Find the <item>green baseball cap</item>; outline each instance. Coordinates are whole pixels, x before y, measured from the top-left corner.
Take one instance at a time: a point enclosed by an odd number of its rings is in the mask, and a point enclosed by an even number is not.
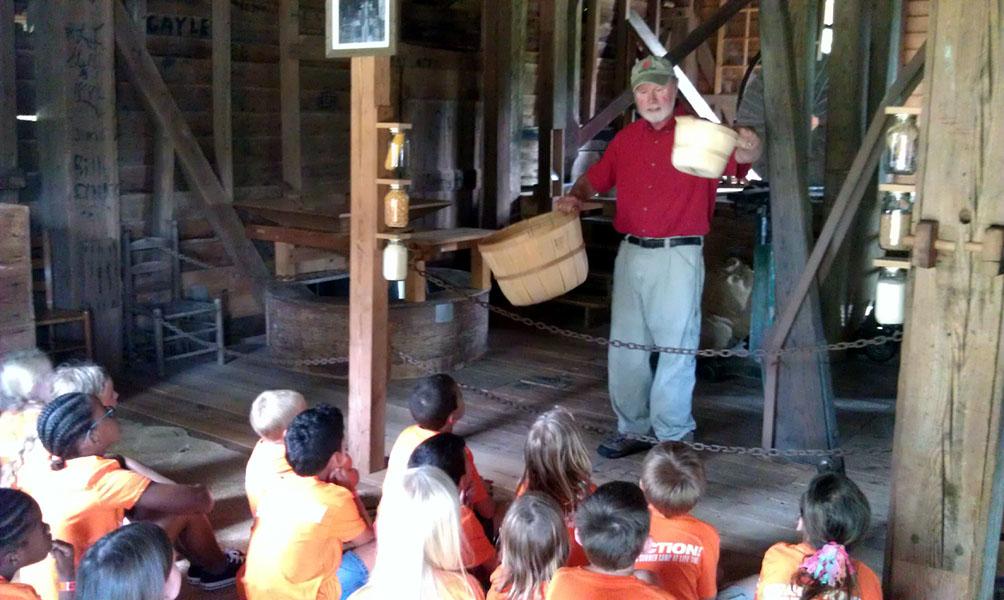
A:
[[[663,87],[676,78],[673,70],[673,66],[668,59],[651,55],[650,56],[636,62],[633,67],[631,73],[631,88],[633,90],[643,83],[652,83]]]

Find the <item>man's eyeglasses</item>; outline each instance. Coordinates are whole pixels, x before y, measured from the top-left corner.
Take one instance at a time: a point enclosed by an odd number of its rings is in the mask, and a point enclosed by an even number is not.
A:
[[[93,432],[104,419],[109,418],[113,416],[117,408],[113,407],[108,407],[104,414],[93,422],[86,432],[87,437],[93,440]]]

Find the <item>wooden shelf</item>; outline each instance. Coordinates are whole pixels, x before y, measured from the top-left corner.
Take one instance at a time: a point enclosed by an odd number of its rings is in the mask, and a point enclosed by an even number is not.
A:
[[[915,193],[916,189],[916,185],[889,183],[881,183],[879,186],[879,191],[886,192]]]
[[[379,122],[375,125],[377,129],[389,129],[408,130],[412,129],[413,125],[409,123],[391,122]]]
[[[913,115],[921,115],[921,107],[901,106],[886,106],[884,113],[890,115],[904,114]]]
[[[911,262],[909,258],[889,257],[881,257],[873,259],[873,265],[878,268],[903,269],[907,269],[911,268]]]
[[[394,185],[407,186],[411,184],[411,180],[409,179],[376,178],[377,185]]]

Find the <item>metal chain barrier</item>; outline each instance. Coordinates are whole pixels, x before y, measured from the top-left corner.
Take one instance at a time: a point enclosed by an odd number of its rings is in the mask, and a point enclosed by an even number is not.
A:
[[[897,331],[890,335],[881,335],[870,338],[852,341],[803,347],[788,347],[773,351],[762,349],[751,350],[742,348],[732,349],[707,349],[685,348],[642,344],[587,334],[545,323],[493,305],[470,294],[464,289],[413,265],[418,274],[439,286],[454,292],[466,300],[508,319],[532,328],[559,336],[605,346],[660,353],[706,357],[746,357],[760,359],[772,356],[793,355],[801,354],[810,355],[823,352],[865,348],[871,346],[881,346],[891,342],[898,342],[902,340],[902,331]]]

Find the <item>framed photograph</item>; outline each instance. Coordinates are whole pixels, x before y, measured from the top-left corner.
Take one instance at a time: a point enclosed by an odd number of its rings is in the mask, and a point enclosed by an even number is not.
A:
[[[326,56],[330,58],[350,56],[394,54],[396,48],[397,28],[397,0],[327,0],[326,47]]]

